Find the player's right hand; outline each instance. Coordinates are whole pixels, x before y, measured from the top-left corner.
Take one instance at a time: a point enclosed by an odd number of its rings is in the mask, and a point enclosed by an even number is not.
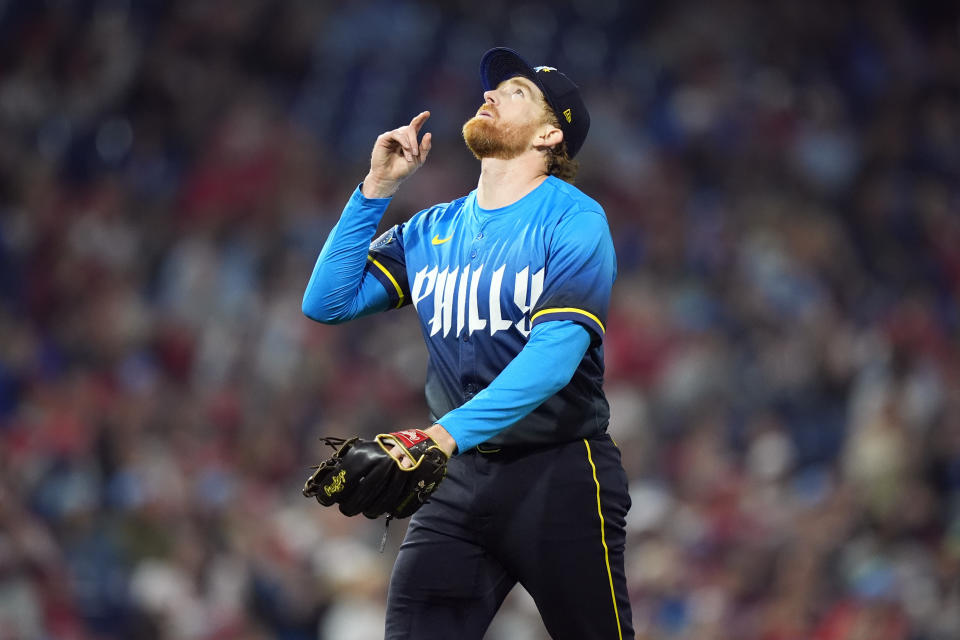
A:
[[[363,194],[367,197],[387,197],[393,194],[404,180],[414,173],[426,160],[432,145],[432,133],[425,133],[418,143],[420,129],[430,115],[430,111],[424,111],[413,118],[409,124],[381,134],[376,140],[371,155],[370,170],[363,184]]]

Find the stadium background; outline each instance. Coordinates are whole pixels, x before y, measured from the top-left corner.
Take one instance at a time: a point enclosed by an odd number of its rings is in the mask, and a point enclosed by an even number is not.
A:
[[[364,171],[374,137],[428,107],[436,146],[427,165],[399,192],[384,225],[472,189],[479,168],[460,141],[459,127],[481,101],[476,64],[490,45],[514,45],[532,62],[555,64],[583,86],[594,118],[578,183],[606,206],[620,261],[606,344],[612,426],[633,484],[627,564],[638,636],[646,640],[700,639],[935,640],[960,637],[960,308],[960,23],[955,5],[924,2],[646,2],[587,0],[560,3],[261,0],[0,1],[0,639],[246,638],[363,640],[380,636],[385,582],[403,527],[392,527],[386,553],[376,553],[383,524],[344,518],[299,496],[308,466],[325,453],[317,437],[424,424],[424,351],[412,313],[388,314],[334,329],[312,324],[299,313],[302,291],[323,238]],[[516,593],[497,617],[490,639],[544,638],[530,601]]]

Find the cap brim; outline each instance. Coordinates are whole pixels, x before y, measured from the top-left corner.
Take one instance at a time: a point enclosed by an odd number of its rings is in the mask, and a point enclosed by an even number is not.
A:
[[[481,80],[485,91],[495,89],[503,81],[519,75],[527,78],[538,84],[535,71],[517,52],[508,48],[501,47],[491,49],[485,53],[481,60],[480,69]]]

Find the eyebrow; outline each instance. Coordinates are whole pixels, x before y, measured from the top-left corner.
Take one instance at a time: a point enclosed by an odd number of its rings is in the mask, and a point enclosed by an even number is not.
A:
[[[528,90],[532,92],[536,87],[532,81],[527,78],[523,76],[514,76],[502,82],[507,84],[511,83],[519,85],[523,88]]]

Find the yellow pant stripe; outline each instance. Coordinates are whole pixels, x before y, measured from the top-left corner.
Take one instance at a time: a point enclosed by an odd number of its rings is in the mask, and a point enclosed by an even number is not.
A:
[[[542,315],[554,313],[576,313],[587,317],[594,321],[599,327],[604,334],[605,332],[605,328],[603,324],[597,316],[587,311],[581,309],[569,307],[563,308],[549,308],[540,310],[531,317],[531,322]]]
[[[601,529],[601,539],[604,550],[605,560],[611,594],[618,632],[618,638],[623,639],[612,575],[612,572],[610,567],[609,552],[605,538],[605,525],[601,507],[600,492],[600,487],[596,472],[596,467],[592,459],[592,452],[588,441],[584,439],[586,447],[588,459],[593,473],[593,477],[597,490],[597,506]]]
[[[395,308],[400,308],[404,299],[404,295],[400,286],[396,280],[388,270],[379,262],[368,254],[368,259],[377,267],[382,271],[393,285],[398,295],[398,302]]]

